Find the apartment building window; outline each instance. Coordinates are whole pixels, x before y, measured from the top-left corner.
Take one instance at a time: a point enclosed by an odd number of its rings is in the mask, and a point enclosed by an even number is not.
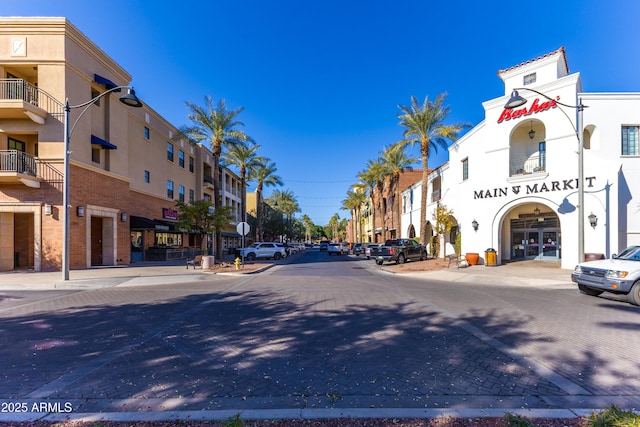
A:
[[[525,75],[523,78],[523,83],[524,85],[528,85],[532,84],[536,82],[536,73],[530,73],[532,74]]]
[[[183,168],[185,167],[185,155],[184,151],[180,150],[179,151],[178,158],[180,167]]]
[[[640,126],[622,126],[622,155],[640,155],[639,146],[638,142]]]
[[[100,164],[100,152],[101,150],[97,148],[92,148],[91,151],[92,162]]]
[[[100,93],[96,90],[92,88],[91,91],[91,99],[93,99],[97,98],[93,103],[93,105],[100,106],[100,98],[97,97],[99,97]]]
[[[144,127],[144,138],[148,140],[150,139],[150,131],[148,127]]]
[[[185,198],[185,188],[183,185],[179,185],[179,194],[178,199],[180,202],[184,202]]]
[[[174,161],[174,147],[172,143],[167,142],[167,159],[172,162]]]
[[[193,173],[194,171],[194,159],[193,157],[189,157],[189,171]]]
[[[189,203],[193,204],[195,200],[195,193],[193,189],[189,189]]]
[[[468,162],[468,158],[466,158],[462,160],[462,177],[463,181],[467,180],[469,177]]]
[[[144,182],[146,183],[150,183],[150,172],[146,170],[144,172]]]
[[[174,185],[173,181],[169,180],[167,182],[167,197],[171,199],[175,198],[174,197]]]

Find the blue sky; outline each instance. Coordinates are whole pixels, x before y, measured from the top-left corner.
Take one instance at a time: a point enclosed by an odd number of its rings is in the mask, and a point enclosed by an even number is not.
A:
[[[386,146],[401,139],[397,104],[408,104],[413,94],[421,100],[445,92],[452,111],[449,122],[464,122],[476,126],[483,118],[482,102],[502,95],[504,88],[496,72],[565,46],[570,70],[581,73],[585,92],[640,92],[640,24],[640,4],[637,0],[491,1],[433,1],[423,0],[369,1],[331,0],[190,0],[174,1],[112,0],[99,3],[82,0],[27,0],[20,2],[2,2],[2,16],[64,16],[134,77],[132,82],[143,101],[177,127],[188,123],[185,101],[203,105],[205,95],[225,100],[230,108],[245,107],[240,119],[245,123],[244,130],[261,145],[261,154],[274,160],[285,185],[280,189],[294,191],[304,214],[308,214],[316,224],[324,225],[335,212],[342,218],[350,214],[339,208],[358,172]],[[437,166],[449,159],[443,150],[431,156],[429,166]]]

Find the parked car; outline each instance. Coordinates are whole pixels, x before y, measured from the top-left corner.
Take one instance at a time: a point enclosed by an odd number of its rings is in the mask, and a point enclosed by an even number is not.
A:
[[[580,292],[592,296],[597,296],[606,291],[615,294],[625,294],[630,303],[636,305],[640,305],[640,246],[630,246],[618,255],[615,255],[610,259],[585,262],[578,264],[571,276],[572,281],[576,283]]]
[[[367,244],[364,250],[364,254],[368,260],[372,258],[372,252],[378,249],[381,245],[382,244],[376,243],[370,243],[368,244]]]
[[[388,239],[384,245],[379,247],[375,253],[375,257],[377,265],[382,265],[384,261],[395,261],[396,264],[402,264],[408,260],[423,260],[427,258],[427,254],[425,246],[420,244],[412,239]]]
[[[301,243],[291,243],[290,245],[296,252],[296,253],[304,250],[305,249],[305,245]]]
[[[236,249],[236,257],[243,257],[249,261],[255,260],[257,258],[272,258],[276,260],[286,257],[286,253],[285,248],[273,242],[256,242],[248,247]]]
[[[340,242],[336,243],[329,243],[328,245],[328,249],[327,251],[329,255],[333,254],[337,255],[348,254],[349,252],[349,248],[347,244],[339,243]]]
[[[353,247],[353,254],[357,256],[361,255],[364,251],[364,245],[361,243],[356,243]]]

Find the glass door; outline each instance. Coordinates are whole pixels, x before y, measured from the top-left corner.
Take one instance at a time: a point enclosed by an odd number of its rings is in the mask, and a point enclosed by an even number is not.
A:
[[[526,259],[534,259],[538,257],[540,253],[540,232],[536,230],[537,231],[530,231],[526,232],[526,233],[525,256]]]
[[[554,231],[544,231],[542,239],[542,248],[543,246],[542,255],[543,258],[559,258],[559,249],[558,232]]]

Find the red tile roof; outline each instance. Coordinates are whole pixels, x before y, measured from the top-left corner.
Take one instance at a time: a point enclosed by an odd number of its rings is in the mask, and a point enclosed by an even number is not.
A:
[[[503,70],[498,70],[498,75],[515,69],[534,62],[544,58],[552,56],[560,53],[563,55],[566,68],[566,72],[569,73],[568,63],[566,57],[566,51],[564,45],[557,50],[538,57],[508,68]]]

